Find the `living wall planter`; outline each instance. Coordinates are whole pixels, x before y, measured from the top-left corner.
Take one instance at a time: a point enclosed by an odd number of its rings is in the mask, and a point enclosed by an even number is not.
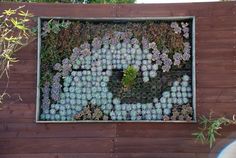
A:
[[[128,18],[103,18],[99,19],[87,18],[70,18],[68,19],[56,17],[40,17],[38,20],[38,57],[37,80],[37,103],[36,122],[44,123],[49,122],[57,123],[68,122],[196,122],[196,117],[195,49],[195,17]]]

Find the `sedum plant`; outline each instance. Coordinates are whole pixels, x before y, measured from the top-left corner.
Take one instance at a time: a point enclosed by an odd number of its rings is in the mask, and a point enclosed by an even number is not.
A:
[[[209,145],[211,149],[216,140],[216,136],[222,135],[219,132],[219,130],[221,130],[223,126],[232,125],[236,125],[236,121],[235,116],[234,114],[232,119],[225,118],[227,117],[212,118],[212,113],[211,111],[209,118],[208,118],[205,116],[200,117],[200,119],[199,123],[201,127],[199,127],[199,131],[191,135],[195,136],[197,141],[199,141],[204,144],[209,144]]]
[[[9,79],[9,75],[10,65],[11,67],[13,62],[14,63],[18,61],[14,56],[14,55],[19,49],[28,44],[30,36],[33,34],[27,25],[33,15],[31,14],[27,11],[23,11],[24,6],[20,6],[19,8],[13,9],[4,10],[2,14],[1,16],[0,14],[0,35],[1,33],[0,40],[0,79],[2,79],[5,75],[7,78],[7,82]],[[0,104],[1,104],[5,95],[7,95],[6,90],[8,85],[8,81],[6,87],[6,88],[2,94],[0,94]]]
[[[61,29],[66,29],[70,26],[71,22],[69,21],[64,21],[64,20],[60,22],[61,21],[57,20],[52,19],[48,21],[45,21],[43,24],[42,31],[42,35],[43,37],[47,36],[48,33],[52,32],[56,34],[58,34],[59,33]]]
[[[137,79],[138,74],[138,70],[132,66],[128,66],[128,67],[124,72],[122,80],[123,87],[126,89],[126,88],[130,88],[135,82],[136,77]]]

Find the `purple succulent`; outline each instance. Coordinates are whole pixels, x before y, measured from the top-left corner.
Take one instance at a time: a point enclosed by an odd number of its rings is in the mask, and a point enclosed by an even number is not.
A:
[[[188,33],[189,31],[189,29],[190,28],[186,27],[182,29],[183,31],[183,33]]]
[[[152,60],[155,61],[159,59],[161,57],[157,54],[153,54],[152,56]]]
[[[188,48],[184,48],[183,53],[187,53],[190,54],[190,49]]]
[[[151,42],[153,43],[149,43],[149,49],[157,50],[157,46],[155,42]]]
[[[108,33],[107,33],[103,36],[102,41],[102,42],[106,41],[110,41],[109,40],[111,37],[112,36]]]
[[[80,45],[81,50],[82,49],[90,49],[90,44],[87,42],[86,42]]]
[[[132,32],[122,32],[121,36],[121,40],[125,41],[130,41],[130,40],[132,36]],[[126,42],[126,43],[127,43],[128,42]]]
[[[114,37],[118,39],[119,40],[120,40],[123,32],[115,31],[114,33]]]
[[[120,40],[125,40],[123,39],[127,38],[125,32],[120,32]]]
[[[182,55],[182,59],[185,61],[188,61],[190,59],[191,55],[189,53],[185,53]]]
[[[144,37],[142,37],[142,45],[143,49],[148,49],[149,48],[149,44],[147,39]]]
[[[177,22],[172,22],[171,24],[171,28],[173,28],[175,33],[179,33],[180,35],[182,28],[181,30],[181,26],[180,28]]]
[[[136,45],[134,44],[139,44],[139,42],[137,38],[132,38],[131,40],[131,44]]]
[[[187,40],[189,37],[189,33],[184,33],[183,35]]]
[[[176,52],[173,56],[173,59],[176,60],[181,60],[182,56],[180,53]]]
[[[61,73],[56,73],[53,77],[53,81],[60,82],[62,75],[61,77]]]
[[[155,50],[152,51],[153,55],[156,54],[156,55],[160,55],[162,53],[158,50],[159,49]]]
[[[163,61],[167,59],[168,59],[168,55],[166,53],[162,53],[160,56],[161,60]]]
[[[152,60],[156,61],[159,60],[160,60],[160,51],[158,50],[153,50],[152,53]]]
[[[110,42],[112,45],[116,45],[119,41],[116,37],[112,37],[110,40]]]
[[[159,59],[157,61],[156,59],[156,64],[161,65],[162,65],[163,62]]]
[[[76,48],[73,48],[72,52],[73,50],[73,53],[78,54],[80,54],[80,49],[78,47],[74,47]]]
[[[183,28],[185,28],[189,26],[190,25],[186,22],[187,23],[181,22],[182,29]]]
[[[102,43],[101,39],[97,38],[94,38],[92,42],[92,44],[93,48],[98,49],[100,49],[102,45]]]
[[[53,68],[53,69],[57,71],[61,71],[62,69],[62,65],[60,63],[56,63]]]
[[[170,28],[174,28],[179,27],[178,23],[176,22],[172,22],[170,26],[172,27]]]
[[[179,66],[181,62],[179,61],[181,60],[174,60],[174,65],[175,65]]]
[[[42,107],[43,111],[49,110],[50,104],[49,94],[50,92],[50,86],[49,88],[50,84],[51,83],[47,82],[43,85],[45,86],[42,88]]]
[[[81,50],[81,56],[83,56],[83,57],[91,55],[91,53],[90,49],[86,48],[86,49]]]
[[[190,43],[188,42],[184,42],[184,47],[187,48],[191,48]]]
[[[131,42],[130,38],[126,38],[122,40],[124,41],[123,42],[127,44],[129,44]]]
[[[62,64],[65,65],[66,64],[70,64],[70,60],[67,58],[66,58],[62,60]]]
[[[179,27],[175,28],[174,29],[175,33],[176,33],[180,34],[182,29]]]
[[[66,67],[68,68],[64,68],[62,71],[62,75],[63,77],[68,76],[71,70],[72,70],[71,67]]]
[[[62,76],[66,77],[65,76],[69,75],[69,72],[73,71],[72,70],[70,60],[67,58],[66,58],[62,60],[62,65],[63,63],[62,68]]]
[[[163,65],[162,68],[163,72],[168,72],[170,70],[171,66],[167,65]]]
[[[180,65],[182,58],[182,54],[181,54],[177,52],[173,55],[174,63],[174,65]]]
[[[169,58],[168,58],[163,61],[164,63],[164,65],[171,66],[172,64],[172,60]]]
[[[58,101],[60,98],[60,94],[62,85],[60,83],[61,77],[61,73],[56,73],[53,78],[52,82],[51,91],[51,97],[54,101]]]
[[[79,57],[77,53],[72,53],[70,57],[71,64],[75,64],[77,59],[79,58],[77,57]]]

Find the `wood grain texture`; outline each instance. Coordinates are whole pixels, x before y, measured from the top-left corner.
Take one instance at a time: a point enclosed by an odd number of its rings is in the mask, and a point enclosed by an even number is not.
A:
[[[10,79],[8,93],[12,96],[6,99],[0,114],[0,158],[90,158],[94,157],[99,158],[215,158],[218,152],[228,143],[236,138],[236,127],[230,126],[225,128],[211,151],[207,145],[203,145],[195,143],[191,133],[197,131],[197,124],[191,123],[184,124],[166,123],[103,123],[59,124],[35,124],[36,75],[37,40],[35,40],[17,53],[18,62],[12,68],[10,74]],[[196,51],[197,103],[197,115],[208,114],[212,109],[218,115],[232,116],[236,111],[236,2],[229,2],[227,3],[164,4],[120,5],[85,5],[63,4],[9,3],[0,3],[0,12],[5,9],[12,8],[23,5],[36,16],[83,17],[91,17],[95,18],[112,17],[149,17],[172,16],[196,16]],[[0,93],[4,90],[6,78],[3,78],[0,82]]]

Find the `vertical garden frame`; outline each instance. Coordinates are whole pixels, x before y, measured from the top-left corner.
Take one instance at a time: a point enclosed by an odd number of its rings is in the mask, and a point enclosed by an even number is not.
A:
[[[164,123],[168,123],[166,122],[173,123],[196,123],[197,121],[196,114],[197,116],[196,109],[196,72],[195,51],[195,17],[193,16],[180,16],[176,17],[149,17],[119,18],[114,17],[108,18],[93,18],[87,17],[89,18],[69,17],[38,17],[38,33],[37,54],[37,85],[36,90],[37,88],[36,105],[36,123],[78,123],[93,122],[97,122],[101,123],[106,122],[151,122],[156,123],[154,122]],[[88,120],[70,121],[43,121],[39,119],[40,111],[40,68],[41,62],[40,58],[41,50],[41,44],[42,40],[41,39],[41,28],[42,20],[51,20],[49,19],[66,20],[73,20],[94,21],[116,21],[114,22],[121,21],[130,21],[128,22],[137,21],[141,21],[154,20],[152,21],[159,20],[167,21],[180,20],[184,20],[189,19],[187,20],[192,20],[192,38],[191,36],[192,44],[192,58],[191,56],[192,62],[192,79],[192,96],[193,116],[193,120],[191,121],[180,121],[178,120],[174,121],[170,120],[170,121],[149,120],[143,120],[129,121],[131,120],[115,121],[111,120],[105,121]]]

